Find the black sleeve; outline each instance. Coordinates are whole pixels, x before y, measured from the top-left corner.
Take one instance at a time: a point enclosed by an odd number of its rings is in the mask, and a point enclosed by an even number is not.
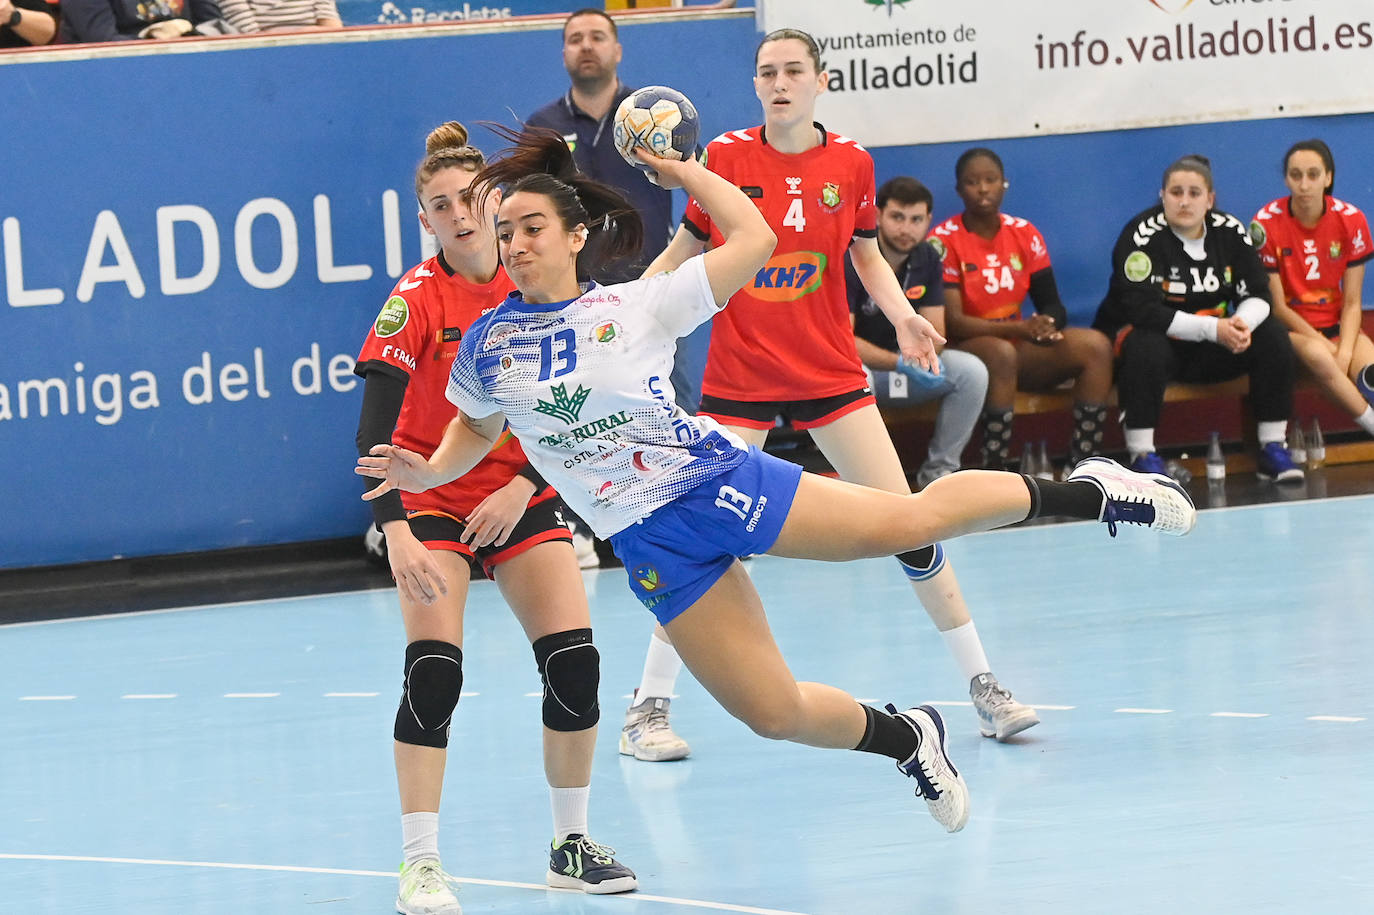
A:
[[[109,0],[66,0],[62,3],[63,39],[81,43],[106,42],[133,39],[134,35],[124,35],[119,32],[114,11]]]
[[[374,445],[389,443],[399,417],[407,386],[408,379],[398,378],[395,373],[373,370],[364,372],[365,384],[356,441],[359,456],[366,455]],[[391,491],[371,502],[374,520],[378,526],[385,522],[404,519],[406,514],[398,491]],[[366,492],[375,487],[377,481],[364,477]]]
[[[858,313],[864,302],[868,298],[868,294],[853,265],[851,254],[847,250],[844,256],[844,271],[847,302],[851,313]]]
[[[944,307],[945,301],[944,292],[943,265],[940,255],[932,245],[924,242],[916,249],[920,270],[920,279],[924,280],[925,294],[913,302],[916,308],[931,307]]]
[[[525,478],[531,482],[535,487],[535,495],[539,494],[548,488],[549,484],[534,466],[527,462],[517,473],[517,475]]]
[[[1163,223],[1161,207],[1157,206],[1134,216],[1122,230],[1115,244],[1112,256],[1112,273],[1108,292],[1092,325],[1112,337],[1126,324],[1166,332],[1177,310],[1164,303],[1162,279],[1168,268],[1169,251],[1167,244],[1161,241],[1168,229]]]
[[[1060,298],[1052,268],[1048,266],[1030,275],[1029,295],[1036,311],[1052,318],[1057,329],[1061,330],[1067,326],[1068,319],[1067,312]]]
[[[1238,232],[1234,242],[1235,248],[1234,259],[1237,267],[1236,274],[1238,280],[1244,283],[1243,296],[1238,288],[1238,299],[1232,307],[1232,314],[1241,299],[1253,297],[1263,300],[1273,306],[1271,291],[1268,279],[1269,275],[1243,224],[1237,220]]]

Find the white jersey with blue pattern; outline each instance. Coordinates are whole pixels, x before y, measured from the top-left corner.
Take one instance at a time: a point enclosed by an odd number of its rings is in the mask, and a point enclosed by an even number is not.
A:
[[[474,419],[502,412],[531,462],[603,540],[744,460],[747,445],[710,418],[690,415],[677,406],[670,380],[676,341],[718,312],[700,255],[671,272],[623,284],[592,287],[573,301],[539,305],[527,304],[517,292],[475,322],[464,337],[450,376],[446,397]]]

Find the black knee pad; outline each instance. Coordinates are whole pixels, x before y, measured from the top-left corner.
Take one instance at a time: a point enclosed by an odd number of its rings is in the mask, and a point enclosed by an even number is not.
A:
[[[398,742],[445,749],[448,743],[450,721],[460,697],[462,684],[462,651],[456,645],[436,640],[420,640],[409,644],[406,649],[404,691],[395,721],[394,736]]]
[[[553,731],[570,732],[586,730],[599,722],[598,688],[599,684],[599,652],[592,643],[592,629],[570,630],[542,637],[534,642],[532,647],[544,687],[542,714],[544,725]]]
[[[945,554],[941,543],[936,544],[896,555],[896,558],[911,581],[924,581],[932,578],[945,568],[946,562]]]

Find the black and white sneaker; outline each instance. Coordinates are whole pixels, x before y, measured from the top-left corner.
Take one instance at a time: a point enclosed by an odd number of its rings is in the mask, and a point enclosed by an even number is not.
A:
[[[634,890],[637,886],[636,876],[631,870],[614,859],[614,849],[597,843],[582,835],[572,834],[560,842],[554,843],[550,851],[550,863],[546,881],[549,886],[570,889],[578,889],[590,894],[613,894]]]
[[[970,806],[968,788],[947,754],[946,731],[941,715],[932,706],[924,705],[899,712],[889,703],[886,708],[889,713],[910,725],[917,733],[918,747],[910,758],[896,764],[899,771],[917,780],[917,795],[924,798],[933,817],[950,833],[960,831],[967,823]]]

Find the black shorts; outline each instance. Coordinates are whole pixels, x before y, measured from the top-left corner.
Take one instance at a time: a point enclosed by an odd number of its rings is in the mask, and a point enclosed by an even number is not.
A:
[[[708,415],[726,425],[765,430],[774,428],[780,419],[799,431],[827,425],[844,416],[876,401],[870,387],[866,387],[835,396],[806,400],[790,401],[735,401],[703,394],[698,413]]]
[[[1328,339],[1338,339],[1340,335],[1340,324],[1338,323],[1326,327],[1314,328],[1320,333]]]
[[[491,579],[494,567],[525,552],[538,544],[551,541],[572,541],[571,533],[564,521],[564,503],[555,495],[529,506],[504,544],[475,548],[459,539],[465,528],[464,522],[452,514],[429,510],[408,513],[408,521],[415,536],[431,550],[455,552],[467,559],[470,564]]]

